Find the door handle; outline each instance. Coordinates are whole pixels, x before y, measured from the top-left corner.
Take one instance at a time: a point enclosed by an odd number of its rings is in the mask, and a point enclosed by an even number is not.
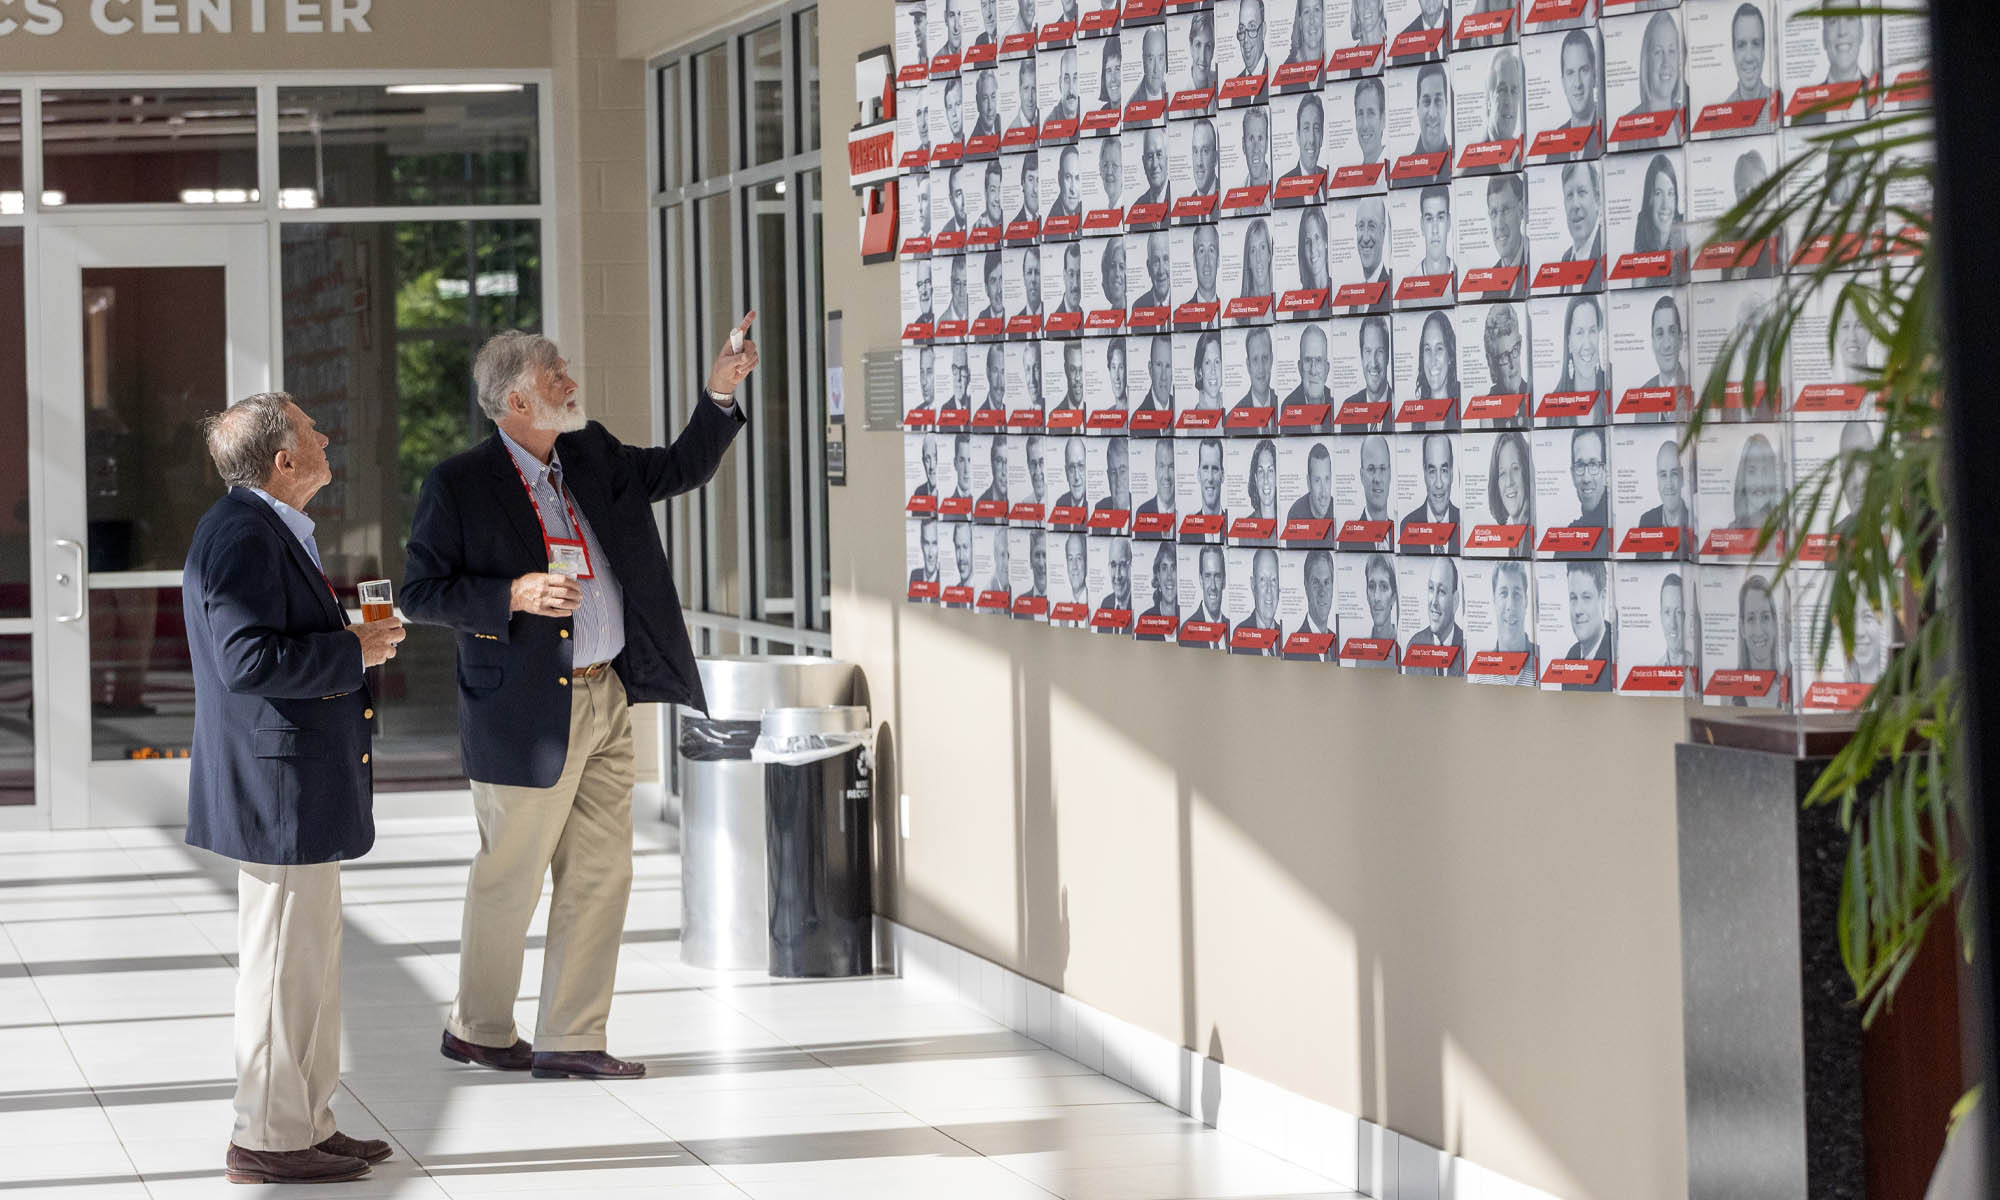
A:
[[[69,615],[59,615],[54,619],[60,623],[71,623],[81,620],[85,614],[87,592],[86,561],[84,549],[80,543],[72,539],[59,538],[54,540],[55,547],[71,549],[76,559],[76,575],[77,595],[74,609]],[[66,583],[69,577],[59,572],[55,577],[57,583]]]

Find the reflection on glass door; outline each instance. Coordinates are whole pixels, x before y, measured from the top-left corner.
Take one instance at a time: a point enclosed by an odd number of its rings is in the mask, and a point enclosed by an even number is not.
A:
[[[19,807],[35,804],[36,749],[33,694],[33,649],[30,584],[33,557],[29,481],[29,430],[26,362],[25,239],[19,228],[0,228],[0,807]],[[10,167],[4,138],[0,138],[0,207],[7,193]],[[0,93],[0,126],[5,123],[8,93]],[[12,178],[18,179],[18,157],[11,162]]]
[[[185,757],[192,738],[194,697],[177,581],[196,523],[222,489],[203,446],[199,420],[227,400],[226,272],[222,266],[93,268],[82,270],[83,367],[86,530],[85,555],[89,577],[91,756],[96,761]]]

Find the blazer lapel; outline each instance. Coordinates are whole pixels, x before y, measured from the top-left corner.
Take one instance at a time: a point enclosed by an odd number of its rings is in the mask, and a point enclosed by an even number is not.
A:
[[[497,432],[488,440],[487,446],[491,469],[498,480],[499,507],[527,551],[537,570],[546,569],[548,554],[536,516],[534,506],[530,501],[520,473],[507,446]]]
[[[254,493],[244,488],[234,488],[230,495],[268,524],[280,538],[292,562],[305,577],[311,590],[318,596],[323,613],[332,620],[336,629],[346,627],[346,614],[340,608],[325,575],[312,559],[299,539],[270,506]]]

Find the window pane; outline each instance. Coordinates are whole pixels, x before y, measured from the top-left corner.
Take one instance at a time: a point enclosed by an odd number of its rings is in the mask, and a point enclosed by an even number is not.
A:
[[[746,108],[752,116],[746,134],[751,139],[747,161],[753,164],[775,161],[785,156],[784,130],[785,118],[783,58],[781,26],[774,23],[747,35],[743,43],[743,73],[746,84]]]
[[[801,102],[798,120],[805,153],[821,148],[821,131],[819,53],[819,21],[816,9],[809,9],[798,17],[796,44],[801,64]]]
[[[696,167],[698,178],[706,179],[727,174],[731,170],[729,140],[730,102],[726,48],[719,46],[694,57],[697,146]]]
[[[828,555],[828,483],[824,467],[826,415],[826,329],[824,296],[821,173],[817,168],[804,174],[806,212],[804,239],[809,268],[803,300],[814,336],[810,341],[814,357],[805,366],[813,403],[804,426],[808,436],[817,442],[817,454],[804,459],[808,472],[808,536],[812,538],[818,564],[817,601],[812,607],[809,627],[823,631],[829,629],[830,567]],[[816,471],[810,465],[816,460],[820,466]]]
[[[661,69],[658,78],[658,115],[660,170],[656,187],[662,191],[682,186],[681,159],[684,139],[683,128],[685,113],[681,92],[683,85],[680,64],[676,63]]]
[[[18,90],[0,89],[0,215],[20,213],[23,205],[21,155],[22,151],[21,94]]]
[[[27,635],[0,637],[0,806],[33,804],[34,800],[34,763],[35,737],[32,686],[32,638]]]
[[[243,203],[256,200],[255,91],[248,88],[49,90],[42,95],[43,188],[52,202],[72,204],[173,203]]]
[[[739,494],[743,457],[740,451],[726,455],[715,477],[703,493],[707,566],[703,594],[707,609],[729,615],[742,615],[741,594],[743,580],[737,530],[744,519]],[[697,327],[698,345],[691,348],[697,361],[706,356],[705,349],[722,346],[729,329],[740,316],[735,310],[731,269],[736,259],[737,240],[731,217],[732,194],[723,194],[703,199],[698,210],[700,261],[697,265],[703,318]],[[756,330],[761,357],[769,358],[764,322]]]
[[[533,222],[441,221],[284,226],[281,236],[286,387],[322,427],[340,429],[328,451],[335,479],[315,500],[316,535],[329,577],[346,600],[357,580],[383,576],[402,584],[405,542],[423,479],[438,461],[473,445],[492,431],[476,406],[470,363],[482,339],[504,327],[539,328],[540,297],[539,226]],[[378,670],[377,786],[446,786],[459,778],[453,638],[449,630],[414,627],[395,660]]]
[[[26,318],[24,290],[24,234],[20,228],[0,229],[0,617],[26,617],[30,615],[31,552],[28,493],[28,398],[26,388]]]
[[[409,205],[530,204],[539,202],[538,88],[528,84],[474,84],[285,88],[278,91],[281,204],[288,208]]]
[[[694,312],[684,299],[693,293],[686,287],[688,264],[685,229],[689,210],[684,206],[666,207],[660,214],[663,257],[661,276],[661,313],[665,388],[662,402],[665,408],[663,425],[670,437],[678,433],[688,415],[687,397],[693,396],[699,366],[685,347]],[[675,583],[685,605],[699,602],[699,594],[694,585],[693,567],[698,563],[701,544],[695,532],[699,527],[699,505],[690,497],[668,504],[667,549]]]
[[[753,617],[790,624],[795,607],[792,452],[797,418],[789,357],[790,320],[807,289],[794,282],[787,247],[788,206],[784,181],[774,181],[757,187],[750,197],[753,285],[752,307],[762,315],[757,328],[760,361],[768,365],[753,384],[753,419],[751,423],[757,470],[756,516],[752,538],[758,553],[758,586]]]

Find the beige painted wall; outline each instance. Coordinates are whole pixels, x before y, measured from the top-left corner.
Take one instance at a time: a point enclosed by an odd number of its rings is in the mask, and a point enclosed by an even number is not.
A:
[[[862,432],[849,426],[849,487],[831,489],[835,652],[862,664],[894,765],[884,791],[912,796],[908,839],[885,827],[890,914],[1249,1072],[1576,1200],[1666,1200],[1686,1195],[1672,746],[1683,728],[1679,706],[1345,673],[1335,668],[1213,656],[905,604],[899,434]],[[858,409],[862,351],[896,344],[896,268],[858,265],[855,198],[830,184],[825,219],[829,308],[842,309],[851,412]],[[822,5],[823,145],[839,148],[854,117],[851,62],[858,51],[891,40],[889,0],[826,0]]]
[[[193,71],[270,71],[351,68],[537,68],[551,65],[547,0],[369,0],[366,11],[371,32],[284,33],[282,16],[287,0],[226,0],[232,15],[231,33],[221,34],[204,25],[199,33],[145,33],[138,25],[118,36],[101,32],[91,20],[91,0],[52,0],[63,16],[61,31],[43,37],[19,30],[0,38],[0,72],[31,73],[60,71],[174,73]],[[141,17],[140,0],[111,0],[105,12],[112,19]],[[266,33],[251,33],[250,11],[261,4],[269,14]],[[185,23],[189,0],[165,0],[177,26]],[[323,21],[332,10],[330,0],[305,0],[303,12],[317,11]],[[16,3],[0,8],[0,18],[26,19],[26,6]],[[343,8],[354,9],[357,0],[344,0]]]

